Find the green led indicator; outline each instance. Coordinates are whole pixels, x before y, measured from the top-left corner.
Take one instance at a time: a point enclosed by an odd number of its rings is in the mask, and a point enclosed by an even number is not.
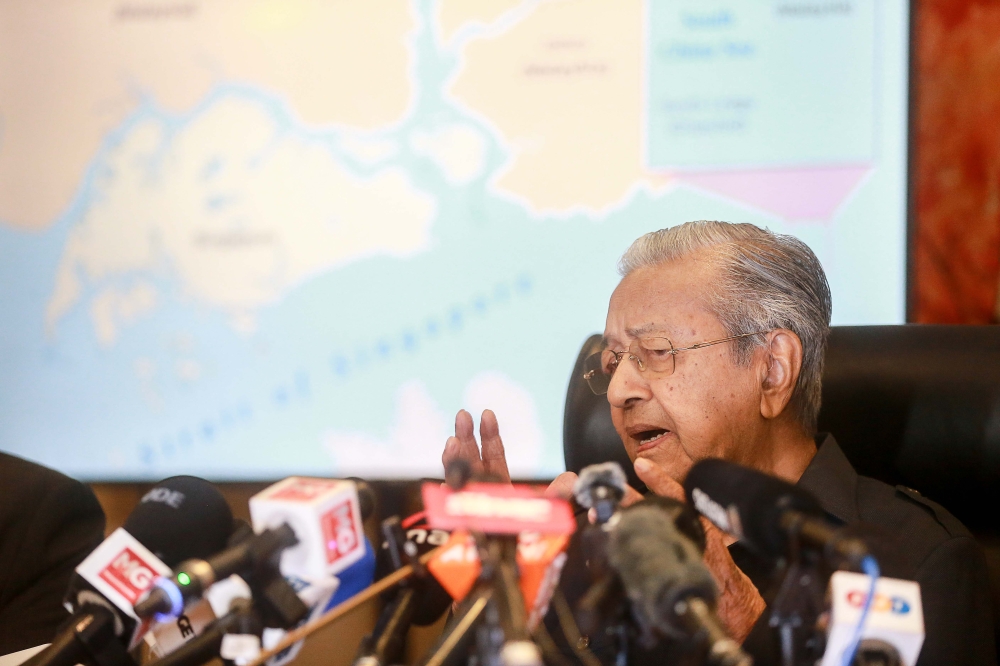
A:
[[[191,579],[189,575],[183,572],[182,572],[177,575],[177,580],[180,585],[186,586],[191,583]]]

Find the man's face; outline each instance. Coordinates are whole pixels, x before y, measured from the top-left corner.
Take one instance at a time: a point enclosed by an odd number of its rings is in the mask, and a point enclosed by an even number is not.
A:
[[[693,463],[709,456],[754,465],[753,456],[763,423],[760,409],[761,399],[762,364],[757,362],[763,350],[747,368],[736,365],[732,356],[734,341],[676,354],[674,372],[668,376],[650,377],[648,371],[640,372],[635,362],[623,356],[608,391],[613,421],[631,459],[644,457],[665,469],[672,478],[682,482]],[[706,305],[707,288],[716,278],[717,269],[704,253],[694,253],[683,259],[634,271],[621,281],[611,298],[605,332],[610,349],[624,350],[641,337],[668,337],[676,349],[730,335]]]

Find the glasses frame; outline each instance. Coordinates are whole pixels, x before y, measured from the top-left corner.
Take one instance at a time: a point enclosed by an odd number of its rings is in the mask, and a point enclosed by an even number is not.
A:
[[[664,340],[670,345],[670,350],[659,350],[670,354],[673,362],[669,372],[660,373],[661,377],[672,375],[676,365],[676,357],[679,352],[699,349],[747,337],[769,333],[771,330],[765,330],[734,335],[719,339],[702,342],[682,348],[674,348],[671,340],[663,336],[651,336],[644,338],[639,338],[637,342],[644,340]],[[615,369],[608,376],[608,387],[603,390],[599,390],[591,383],[591,379],[595,378],[596,369],[587,370],[582,376],[591,390],[596,395],[603,395],[607,393],[611,381],[623,357],[627,354],[629,359],[635,361],[640,372],[645,372],[644,363],[641,358],[631,351],[631,345],[623,351],[611,351],[616,356]],[[604,349],[588,356],[583,363],[588,366],[588,361],[595,358],[599,360],[608,349]]]

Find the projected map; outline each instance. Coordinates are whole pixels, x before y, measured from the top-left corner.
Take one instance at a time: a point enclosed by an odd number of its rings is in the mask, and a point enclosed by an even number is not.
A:
[[[295,473],[393,478],[440,474],[440,453],[458,408],[497,411],[513,475],[548,477],[562,471],[561,412],[569,373],[582,340],[602,328],[618,256],[640,234],[691,219],[745,221],[799,236],[816,250],[831,277],[835,323],[899,323],[904,311],[907,24],[906,2],[775,1],[762,2],[535,0],[329,2],[290,0],[56,2],[52,0],[13,0],[0,5],[0,448],[86,479],[157,478],[184,472],[220,479],[269,479]]]

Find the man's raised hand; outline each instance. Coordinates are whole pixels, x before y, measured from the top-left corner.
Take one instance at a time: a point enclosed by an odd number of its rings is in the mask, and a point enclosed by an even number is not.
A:
[[[504,448],[495,414],[487,408],[482,414],[480,424],[480,439],[482,443],[481,450],[474,433],[474,425],[472,415],[463,409],[458,412],[455,423],[455,435],[447,439],[442,457],[442,463],[446,469],[451,462],[464,459],[470,466],[474,476],[489,477],[498,482],[510,483],[510,477],[505,456]]]
[[[480,424],[480,443],[476,440],[472,415],[465,410],[461,410],[456,414],[455,435],[447,439],[442,457],[444,467],[457,460],[465,460],[470,466],[474,476],[489,477],[498,482],[507,483],[511,481],[496,415],[488,409],[482,413]],[[577,476],[574,472],[564,472],[553,481],[544,493],[548,496],[570,499]],[[621,502],[624,507],[642,499],[641,495],[631,487],[627,487],[625,496]]]

